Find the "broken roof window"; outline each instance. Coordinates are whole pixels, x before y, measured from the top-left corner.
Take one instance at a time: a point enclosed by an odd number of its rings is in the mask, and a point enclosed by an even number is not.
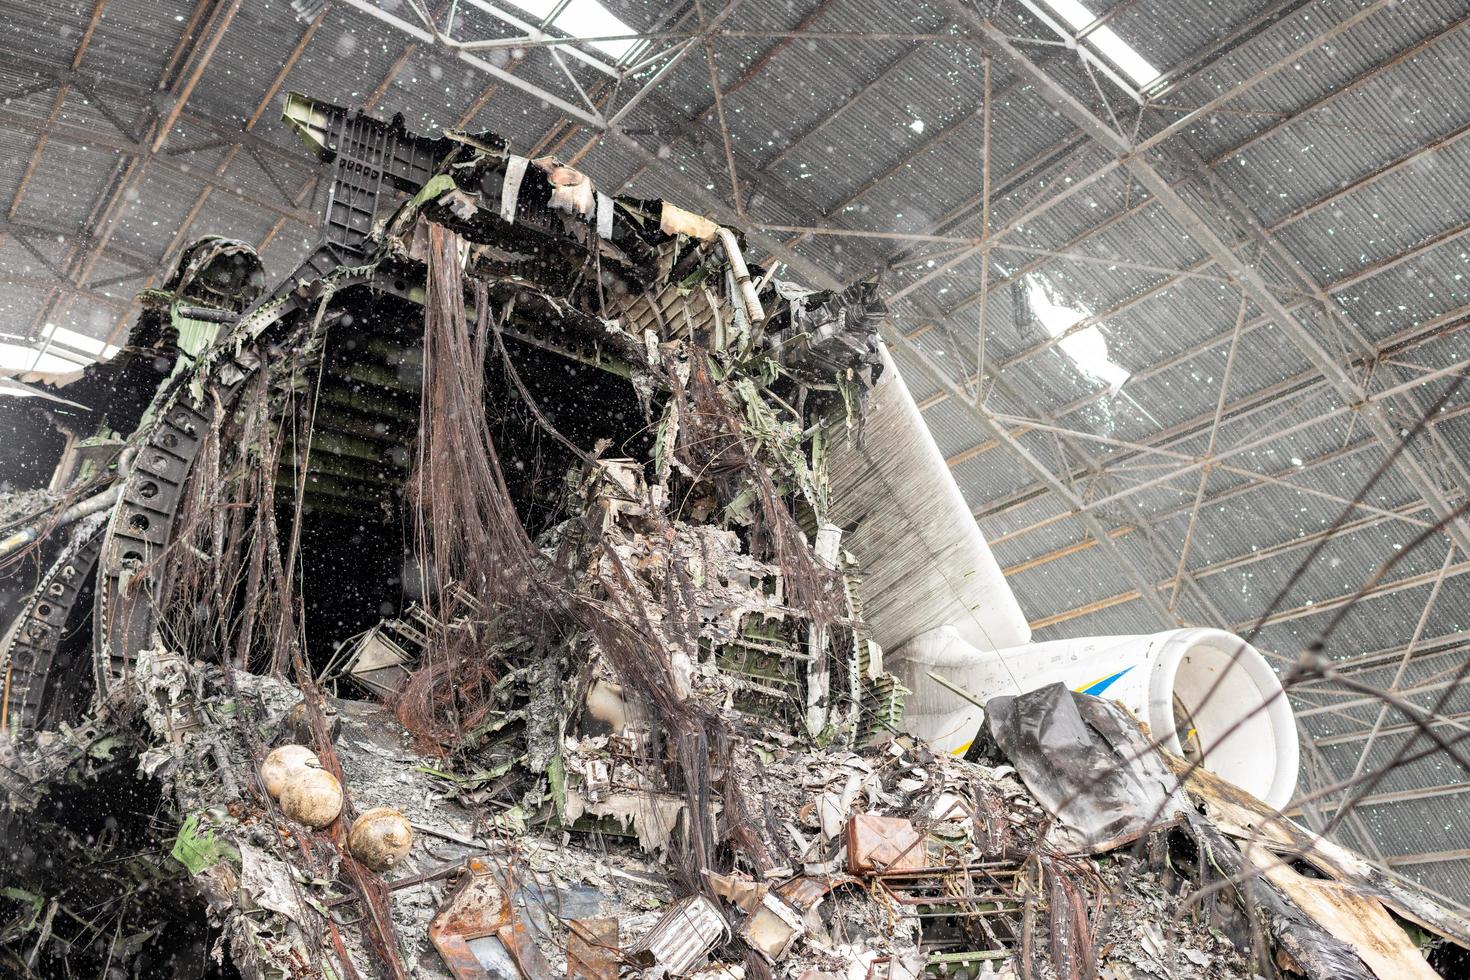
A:
[[[13,371],[36,371],[44,373],[68,373],[100,359],[108,360],[118,352],[118,347],[68,328],[46,323],[36,341],[30,344],[0,343],[0,370]]]
[[[42,341],[50,340],[52,346],[60,356],[71,357],[77,354],[86,355],[79,360],[84,364],[96,359],[106,360],[117,354],[120,348],[104,341],[65,327],[48,322],[42,329],[41,336]]]
[[[11,371],[39,371],[45,373],[66,373],[76,369],[78,363],[62,358],[51,352],[41,353],[33,346],[10,343],[0,343],[0,370]]]
[[[1128,76],[1137,85],[1144,86],[1158,78],[1161,73],[1132,46],[1122,39],[1111,27],[1103,25],[1082,35],[1078,39],[1094,48]],[[1042,0],[1047,7],[1062,18],[1073,30],[1080,32],[1097,21],[1098,17],[1078,0]]]
[[[1089,377],[1108,385],[1113,394],[1121,389],[1131,375],[1128,369],[1110,359],[1106,338],[1096,324],[1067,335],[1069,331],[1092,314],[1087,309],[1067,305],[1044,278],[1033,275],[1026,282],[1027,302],[1036,321],[1051,338],[1062,338],[1056,344],[1068,358]]]
[[[636,39],[612,40],[594,40],[601,38],[616,38],[637,34],[636,30],[618,18],[597,0],[572,0],[564,3],[560,0],[509,0],[513,5],[537,18],[542,24],[551,17],[550,26],[574,38],[595,39],[587,41],[588,46],[618,59],[623,58],[642,42]]]

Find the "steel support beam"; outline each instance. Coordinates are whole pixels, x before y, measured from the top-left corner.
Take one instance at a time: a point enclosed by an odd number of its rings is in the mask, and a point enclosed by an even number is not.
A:
[[[1267,617],[1234,624],[1233,628],[1238,631],[1309,617],[1348,605],[1415,588],[1432,585],[1441,572],[1433,571],[1413,575],[1379,584],[1370,588],[1315,601],[1309,604],[1277,612]],[[1470,572],[1470,561],[1463,561],[1452,564],[1442,572],[1445,581]]]
[[[1336,670],[1341,675],[1352,675],[1385,669],[1400,660],[1409,645],[1405,644],[1386,649],[1370,651],[1336,661]],[[1422,662],[1441,657],[1460,657],[1470,646],[1470,634],[1455,632],[1425,639],[1415,646],[1415,661]],[[1328,681],[1322,679],[1303,682],[1302,687],[1308,689],[1318,685],[1328,686]]]
[[[1325,736],[1315,736],[1314,741],[1319,746],[1328,746],[1342,744],[1353,744],[1366,741],[1375,731],[1372,727],[1355,731]],[[1434,727],[1450,726],[1455,727],[1463,727],[1463,723],[1470,722],[1470,712],[1462,712],[1425,720],[1424,724]],[[1378,737],[1384,737],[1418,732],[1422,730],[1419,723],[1401,723],[1376,729]]]
[[[1109,151],[1258,307],[1269,316],[1328,382],[1344,405],[1355,412],[1390,452],[1402,446],[1396,427],[1381,403],[1368,402],[1368,395],[1348,370],[1332,356],[1275,295],[1258,270],[1246,257],[1237,253],[1212,226],[1215,219],[1184,199],[1142,151],[1163,141],[1157,134],[1139,145],[1112,127],[1010,42],[1004,34],[960,0],[946,1],[992,52],[1002,56],[1035,84],[1039,95],[1087,135]],[[1446,531],[1463,553],[1470,554],[1470,522],[1457,515],[1441,487],[1431,478],[1411,446],[1401,454],[1401,470],[1439,518],[1448,520]],[[1312,48],[1343,31],[1341,23],[1309,43]],[[1213,110],[1229,100],[1223,95],[1206,105]],[[1365,16],[1362,11],[1347,20],[1355,24]],[[1389,0],[1379,0],[1372,8],[1385,6]],[[1240,85],[1232,93],[1244,90]]]
[[[1400,867],[1430,863],[1439,863],[1470,860],[1470,849],[1461,849],[1457,850],[1434,852],[1422,852],[1400,855],[1387,856],[1384,860],[1392,867]]]
[[[1196,580],[1227,572],[1235,571],[1261,562],[1283,557],[1312,547],[1324,540],[1367,528],[1390,518],[1381,516],[1373,516],[1241,555],[1234,556],[1187,570],[1186,574]],[[1032,626],[1036,629],[1059,624],[1102,609],[1122,604],[1137,597],[1137,589],[1107,596],[1086,605],[1073,608],[1033,621]],[[1335,608],[1353,600],[1355,594],[1317,601],[1313,604],[1285,611],[1267,620],[1242,623],[1222,623],[1221,627],[1238,631],[1306,615]],[[1076,545],[1002,570],[1007,576],[1026,571],[1081,550]],[[1368,599],[1426,583],[1424,576],[1417,576],[1402,583],[1390,582],[1361,597]],[[1155,588],[1162,591],[1171,587],[1170,579],[1157,581]],[[1405,513],[1424,509],[1425,504],[1419,503],[1402,509]],[[1115,531],[1111,536],[1120,537],[1124,535]],[[1429,575],[1427,581],[1432,583],[1434,576]]]
[[[1214,37],[1182,58],[1177,65],[1166,70],[1144,88],[1151,101],[1160,98],[1209,67],[1224,53],[1248,42],[1284,19],[1317,2],[1317,0],[1274,0],[1246,21],[1222,36]]]
[[[94,234],[68,227],[49,225],[33,221],[12,221],[0,220],[0,235],[11,235],[55,241],[62,238],[69,242],[79,242],[84,246],[97,240]],[[107,258],[140,271],[151,271],[158,266],[154,257],[115,245],[108,245],[103,252]]]
[[[70,81],[59,81],[47,123],[40,131],[36,144],[18,181],[6,214],[7,219],[13,220],[17,215],[27,191],[49,141],[48,129],[58,121],[66,99],[70,93],[71,85]],[[87,21],[70,62],[70,69],[73,73],[79,68],[105,10],[108,0],[97,0]]]
[[[1267,236],[1327,204],[1450,145],[1470,131],[1470,126],[1464,126],[1386,164],[1285,217],[1269,228],[1256,228],[1258,243],[1280,251],[1278,246],[1266,240]],[[1341,316],[1340,309],[1327,299],[1370,275],[1375,275],[1422,252],[1443,244],[1470,231],[1470,227],[1462,225],[1427,241],[1418,243],[1389,259],[1374,263],[1321,288],[1303,274],[1298,275],[1308,292],[1334,315]],[[1185,275],[1203,270],[1213,261],[1207,258],[1185,272],[1171,276],[1101,313],[1089,317],[1065,332],[1013,357],[999,366],[1001,371],[1054,346],[1062,339],[1165,292]],[[1151,366],[1137,376],[1154,374],[1207,350],[1229,338],[1227,332],[1163,362]],[[1151,206],[1154,202],[1150,199],[1128,211],[1121,212],[1077,236],[1067,246],[1077,245],[1124,217]],[[1446,30],[1434,34],[1394,56],[1394,61],[1401,61],[1465,24],[1463,19]],[[1314,103],[1319,106],[1377,75],[1375,67]],[[1105,394],[1104,390],[1076,400],[1058,412],[1060,417],[1096,401]],[[945,316],[951,317],[983,300],[980,295],[972,295],[952,307]],[[1003,288],[1014,279],[1046,264],[1044,260],[1029,265],[1014,275],[998,281],[991,289]],[[1247,323],[1245,330],[1249,332],[1273,322],[1267,315]],[[913,337],[932,327],[934,321],[927,321],[909,333]],[[1462,486],[1470,482],[1470,477],[1455,463]],[[1288,308],[1294,312],[1307,306],[1308,302],[1296,301]],[[1438,446],[1438,456],[1452,460],[1454,455]],[[1301,273],[1297,263],[1287,256],[1286,265]],[[1292,114],[1284,123],[1300,117]]]
[[[805,31],[833,7],[837,0],[821,0],[814,8],[803,16],[793,30],[793,36],[780,39],[755,58],[736,80],[718,92],[719,99],[712,97],[708,104],[678,126],[669,140],[689,137],[702,124],[718,111],[720,99],[726,99],[743,88],[761,72],[783,51],[796,40],[795,35]],[[647,169],[641,167],[623,181],[625,186],[635,180]]]
[[[1310,395],[1321,389],[1325,383],[1315,371],[1307,370],[1262,389],[1250,392],[1225,407],[1224,419],[1238,421],[1265,411],[1282,410],[1287,399]],[[1330,410],[1251,439],[1247,443],[1216,454],[1217,458],[1226,458],[1263,447],[1295,433],[1348,415],[1350,410],[1345,406]],[[1213,413],[1203,413],[1142,439],[1144,445],[1151,449],[1159,449],[1200,435]],[[1436,340],[1440,330],[1470,328],[1470,307],[1464,307],[1410,332],[1418,344]],[[1033,483],[976,511],[977,518],[993,517],[1013,509],[1045,492],[1045,486]],[[1162,486],[1198,470],[1211,461],[1201,457],[1194,457],[1194,462],[1124,491],[1123,497],[1154,487]],[[1367,397],[1381,399],[1401,394],[1407,388],[1433,380],[1431,372],[1387,390],[1377,392]],[[955,462],[966,461],[993,449],[994,443],[985,443],[953,458]],[[1140,454],[1125,450],[1110,461],[1111,468],[1126,463]],[[1389,351],[1408,348],[1386,341],[1378,350],[1378,357],[1386,356]],[[1451,375],[1464,367],[1463,362],[1458,362],[1446,372]],[[1079,470],[1068,474],[1068,479],[1079,478],[1084,474]],[[1372,363],[1370,357],[1360,363]],[[1443,420],[1431,420],[1432,426]],[[936,396],[925,403],[934,403]]]
[[[95,202],[85,227],[98,230],[80,247],[74,245],[67,250],[65,277],[70,281],[49,296],[37,309],[30,330],[33,334],[53,316],[59,322],[69,310],[80,288],[85,284],[119,228],[118,215],[128,202],[130,195],[143,178],[167,136],[169,129],[180,117],[186,100],[213,55],[242,0],[233,0],[233,5],[218,9],[205,33],[211,35],[201,48],[197,43],[201,39],[193,34],[198,17],[185,28],[173,59],[164,67],[159,86],[164,86],[178,62],[176,57],[186,50],[191,39],[197,45],[181,64],[186,77],[177,99],[165,117],[154,120],[150,132],[137,141],[136,152],[122,156],[110,185]],[[35,363],[39,363],[50,343],[50,335],[37,351]]]
[[[1440,798],[1459,795],[1470,792],[1470,781],[1458,783],[1432,786],[1394,792],[1377,793],[1353,800],[1353,807],[1371,806]],[[1318,806],[1325,811],[1337,810],[1338,801],[1318,801]],[[1295,817],[1299,811],[1289,810],[1284,814],[1289,817]]]
[[[1297,63],[1299,59],[1333,40],[1379,12],[1397,5],[1401,0],[1374,0],[1292,51],[1285,54],[1269,65],[1259,68],[1240,80],[1233,86],[1154,133],[1137,145],[1136,151],[1140,153],[1156,146],[1197,124],[1263,82]],[[975,16],[970,12],[967,17]]]
[[[499,5],[485,0],[464,0],[467,4],[523,32],[523,36],[507,39],[496,39],[495,45],[526,50],[537,47],[561,48],[571,57],[610,78],[621,77],[618,68],[583,50],[580,45],[587,43],[586,39],[557,36],[547,32],[547,24],[528,21]],[[489,45],[477,45],[473,42],[464,42],[468,48],[481,49]]]
[[[46,278],[14,273],[0,272],[0,282],[10,285],[60,294],[71,299],[98,304],[123,313],[133,308],[131,298],[109,295],[81,288],[68,281],[60,282],[54,278]],[[33,341],[36,337],[33,333],[28,339]]]
[[[172,93],[172,102],[165,116],[156,128],[150,150],[155,153],[160,150],[170,135],[194,89],[206,70],[231,23],[241,7],[243,0],[230,0],[227,4],[217,9],[205,29],[208,39],[192,62],[187,77],[177,92]]]
[[[1392,56],[1376,63],[1370,68],[1341,84],[1333,86],[1330,90],[1272,123],[1252,133],[1241,141],[1208,161],[1208,166],[1214,168],[1222,162],[1245,152],[1287,126],[1295,124],[1339,99],[1356,91],[1388,71],[1409,60],[1456,33],[1470,23],[1470,13],[1442,28],[1425,36]]]
[[[496,78],[500,83],[527,93],[566,114],[600,129],[606,128],[608,122],[599,114],[589,113],[587,109],[566,100],[560,96],[493,64],[489,61],[460,47],[450,47],[448,49],[455,58]],[[340,0],[341,4],[379,21],[425,44],[435,44],[438,40],[432,31],[408,21],[375,5],[369,0]]]

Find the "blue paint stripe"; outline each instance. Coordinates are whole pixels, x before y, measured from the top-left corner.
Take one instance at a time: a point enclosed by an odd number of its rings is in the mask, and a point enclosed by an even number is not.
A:
[[[1119,678],[1134,668],[1130,666],[1110,676],[1096,682],[1090,686],[1082,690],[1081,693],[1095,696],[1100,694]]]

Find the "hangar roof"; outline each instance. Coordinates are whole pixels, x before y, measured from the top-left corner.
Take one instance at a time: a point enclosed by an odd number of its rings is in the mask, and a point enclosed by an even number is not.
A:
[[[1469,362],[1470,12],[1453,0],[958,0],[912,5],[866,0],[600,0],[0,0],[0,208],[0,367],[59,371],[105,353],[123,337],[137,289],[155,282],[185,244],[209,232],[253,240],[273,277],[287,273],[315,240],[321,173],[275,118],[287,90],[404,117],[410,129],[496,129],[525,154],[555,153],[607,188],[675,199],[749,229],[752,250],[823,286],[882,271],[894,301],[890,342],[927,421],[1041,639],[1205,623],[1250,633],[1287,671],[1307,644],[1322,639],[1338,674],[1291,687],[1309,749],[1305,793],[1340,784],[1305,813],[1372,857],[1465,905],[1470,902],[1470,828],[1461,812],[1467,774],[1444,752],[1396,765],[1425,744],[1420,727],[1451,734],[1470,718],[1470,699],[1455,674],[1470,650],[1461,622],[1470,594],[1470,526],[1459,512],[1469,487],[1470,396],[1456,389]]]

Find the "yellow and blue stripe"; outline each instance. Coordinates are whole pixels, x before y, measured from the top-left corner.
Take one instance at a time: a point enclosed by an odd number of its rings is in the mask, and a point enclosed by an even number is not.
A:
[[[1098,696],[1117,680],[1134,668],[1130,666],[1113,674],[1098,678],[1090,683],[1074,689],[1077,692],[1089,695]]]

